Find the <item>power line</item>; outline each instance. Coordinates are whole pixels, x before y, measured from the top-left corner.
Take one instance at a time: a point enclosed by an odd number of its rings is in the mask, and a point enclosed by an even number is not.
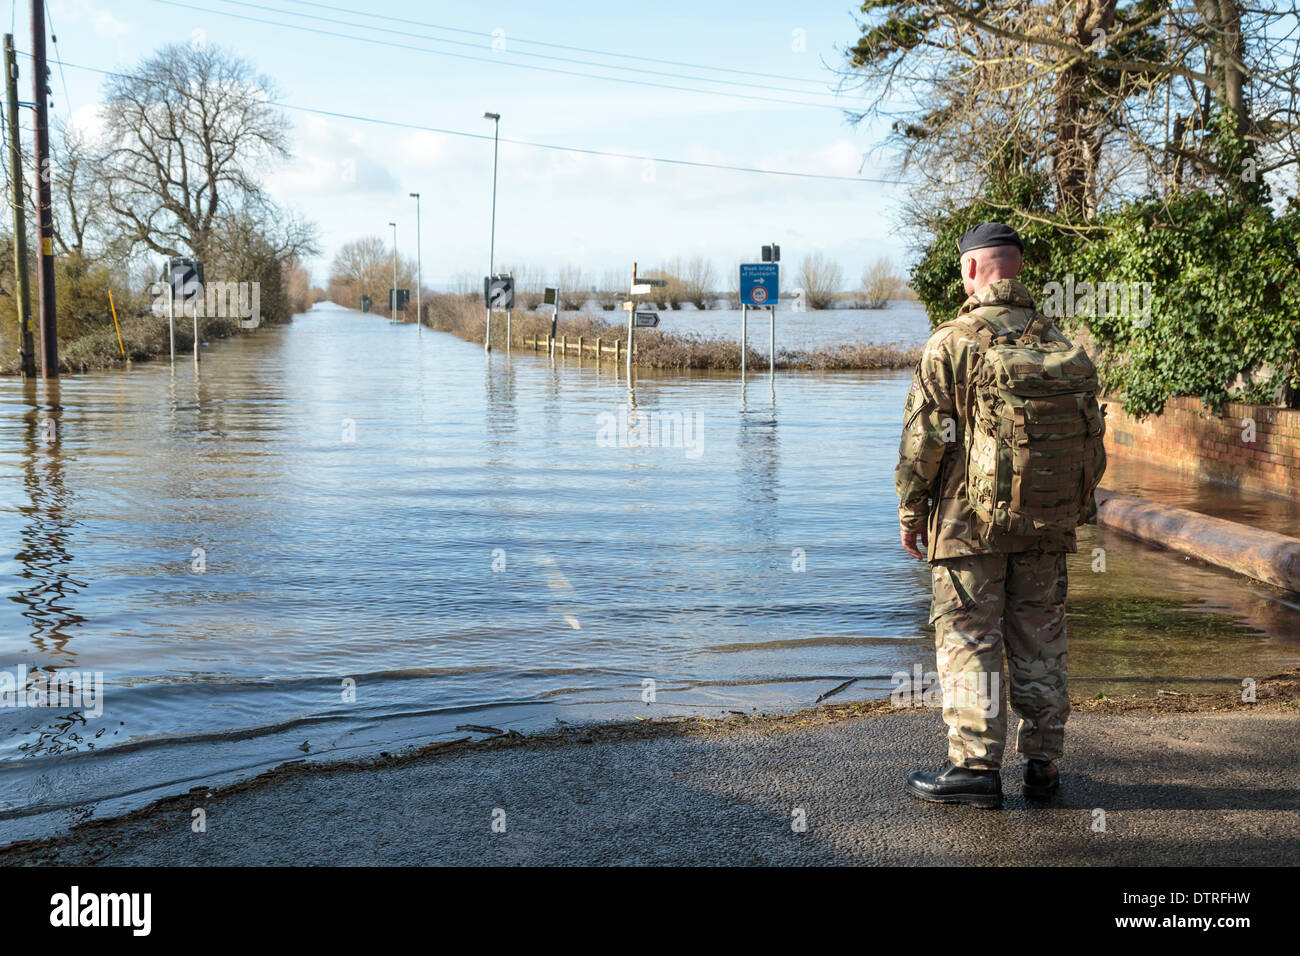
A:
[[[628,59],[697,69],[805,83],[823,83],[819,80],[780,74],[774,74],[672,60],[625,53],[612,53],[608,51],[516,37],[511,37],[510,42],[527,44],[603,56],[616,57],[621,60]],[[487,38],[494,37],[491,33],[378,14],[304,0],[281,0],[287,3],[345,13],[370,16],[376,19]]]
[[[457,53],[333,31],[199,6],[174,0],[152,0],[159,4],[320,35],[440,56],[510,67],[611,82],[777,104],[842,111],[843,107],[834,104],[816,103],[718,90],[705,90],[649,81],[581,72]]]
[[[59,67],[60,79],[64,88],[64,100],[67,104],[67,111],[70,118],[73,112],[71,101],[66,82],[66,78],[60,56],[57,38],[57,31],[53,24],[48,1],[45,4],[46,15],[46,19],[50,26],[51,35],[53,39],[53,44],[56,61]]]
[[[895,185],[904,184],[904,180],[803,172],[678,159],[522,140],[502,137],[499,142],[533,148],[639,161],[648,161],[669,165],[818,180]],[[287,110],[417,131],[481,140],[493,140],[493,135],[416,124],[363,115],[303,106],[273,99],[271,104]],[[67,62],[66,67],[106,76],[130,78],[129,74]],[[29,52],[15,51],[20,55],[30,57]]]
[[[811,173],[677,159],[542,143],[506,138],[501,138],[499,142],[528,147],[606,157],[644,161],[689,167],[721,170],[831,181],[864,182],[883,184],[900,184],[905,181],[877,178]],[[487,140],[492,140],[492,135],[472,133],[405,123],[360,115],[316,109],[277,102],[281,108],[358,121],[414,130]]]
[[[585,60],[524,51],[514,51],[508,54],[610,70],[666,77],[673,79],[723,84],[739,87],[791,93],[802,96],[813,95],[816,91],[794,89],[738,80],[692,76],[612,63],[602,63]],[[408,31],[376,26],[312,14],[300,14],[245,0],[216,0],[216,2],[274,13],[390,34],[411,37],[478,50],[482,49],[482,43],[462,41],[427,35],[415,34]],[[328,8],[372,19],[395,19],[362,12],[330,7]],[[498,39],[494,35],[468,31],[460,31],[470,35]],[[399,21],[419,25],[417,21]],[[452,29],[432,25],[436,29]]]

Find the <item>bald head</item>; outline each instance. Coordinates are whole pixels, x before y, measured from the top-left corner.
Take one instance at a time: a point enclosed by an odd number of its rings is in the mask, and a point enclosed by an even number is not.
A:
[[[1021,251],[1016,245],[997,245],[972,250],[961,255],[960,263],[964,290],[969,295],[1000,279],[1008,279],[1018,277],[1023,263]]]

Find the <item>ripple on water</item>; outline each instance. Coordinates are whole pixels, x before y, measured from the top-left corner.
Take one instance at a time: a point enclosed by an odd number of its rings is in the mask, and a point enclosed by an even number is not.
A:
[[[885,693],[894,671],[933,666],[925,568],[899,551],[892,480],[906,373],[781,374],[774,383],[710,374],[637,376],[635,408],[684,439],[659,448],[606,440],[630,393],[611,367],[493,354],[451,337],[324,307],[284,327],[211,347],[197,382],[190,361],[66,378],[53,392],[0,382],[0,516],[13,556],[4,562],[0,666],[101,671],[106,685],[101,717],[60,708],[5,710],[0,769],[10,784],[0,818],[34,808],[139,798],[217,771],[236,773],[297,755],[365,751],[450,733],[473,712],[523,728],[569,719],[804,705],[848,677],[866,677],[840,698]],[[1265,675],[1297,661],[1297,611],[1278,592],[1088,528],[1071,563],[1072,676],[1082,681]],[[1093,572],[1092,548],[1106,548],[1108,571]],[[58,442],[41,442],[44,419],[56,421]],[[652,709],[641,698],[650,679],[658,694]]]

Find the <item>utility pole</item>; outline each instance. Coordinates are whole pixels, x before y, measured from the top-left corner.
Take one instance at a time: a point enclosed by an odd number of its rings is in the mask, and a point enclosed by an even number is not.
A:
[[[416,288],[417,310],[417,335],[419,335],[422,322],[421,299],[422,269],[420,214],[420,195],[417,191],[409,194],[416,199],[417,211],[417,281]]]
[[[489,275],[489,283],[494,274],[495,206],[496,202],[499,131],[500,113],[485,112],[482,118],[494,120],[494,147],[493,180],[491,216]],[[485,351],[491,352],[491,305],[489,301],[486,307]]]
[[[27,267],[27,255],[24,188],[17,108],[18,104],[17,83],[18,75],[12,34],[5,34],[4,39],[4,51],[6,78],[9,171],[11,180],[17,308],[20,331],[19,345],[21,373],[25,379],[36,376],[34,345],[30,325],[31,316],[29,278]]]
[[[41,371],[44,378],[58,378],[58,346],[54,272],[50,151],[48,117],[48,98],[45,26],[45,0],[30,0],[32,40],[35,161],[36,165],[39,262],[38,285],[40,302],[39,321],[41,340]]]

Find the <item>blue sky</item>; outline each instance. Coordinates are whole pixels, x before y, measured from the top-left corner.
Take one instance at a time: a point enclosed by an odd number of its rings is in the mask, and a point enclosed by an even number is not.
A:
[[[852,280],[877,255],[905,256],[905,239],[893,232],[900,187],[866,181],[868,177],[895,178],[887,157],[874,150],[881,130],[849,126],[837,106],[856,102],[829,92],[836,79],[826,66],[856,34],[852,3],[626,4],[604,2],[526,3],[420,3],[397,0],[177,0],[50,0],[49,12],[64,70],[53,64],[54,114],[92,124],[103,78],[73,65],[121,70],[166,42],[202,42],[230,47],[271,77],[288,105],[491,136],[484,110],[502,113],[496,240],[497,265],[537,265],[552,273],[570,263],[595,276],[677,256],[708,255],[720,272],[775,239],[789,267],[804,253],[819,249],[838,260]],[[340,244],[363,235],[391,236],[388,221],[397,220],[402,253],[415,255],[414,190],[422,193],[425,284],[444,288],[458,272],[486,272],[493,144],[480,140],[293,111],[295,158],[267,179],[274,198],[320,224],[322,255],[311,265],[320,279]],[[852,177],[853,181],[805,179],[666,165],[648,156]],[[507,142],[507,138],[634,155],[632,159],[554,151]],[[25,4],[11,2],[16,46],[31,49]],[[338,37],[250,21],[239,15],[349,35]],[[566,75],[558,70],[623,77],[659,87]],[[718,91],[794,102],[739,98],[663,87]],[[686,66],[630,59],[633,55],[694,64]],[[392,22],[385,16],[438,26]],[[30,82],[24,58],[23,94]]]

